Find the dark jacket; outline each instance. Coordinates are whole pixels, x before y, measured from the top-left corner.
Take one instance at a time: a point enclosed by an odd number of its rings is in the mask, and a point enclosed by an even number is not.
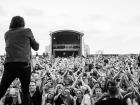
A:
[[[109,98],[106,100],[102,100],[100,101],[95,103],[95,105],[127,105],[125,102],[117,98]]]
[[[10,62],[30,62],[31,58],[31,48],[35,50],[36,52],[39,48],[39,45],[34,38],[33,34],[32,33],[31,29],[27,28],[20,28],[16,29],[9,30],[5,33],[5,37],[6,49],[5,47],[6,54],[5,63]]]

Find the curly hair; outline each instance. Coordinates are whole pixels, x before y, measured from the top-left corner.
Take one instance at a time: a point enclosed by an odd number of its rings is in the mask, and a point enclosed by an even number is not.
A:
[[[25,25],[24,18],[20,16],[14,16],[11,21],[9,28],[10,29],[14,29],[18,28],[26,26]]]

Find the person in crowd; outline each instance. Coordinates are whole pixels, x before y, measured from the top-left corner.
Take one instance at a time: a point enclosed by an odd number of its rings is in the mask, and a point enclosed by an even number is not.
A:
[[[95,88],[93,94],[91,98],[92,105],[93,105],[100,99],[102,95],[102,91],[101,86],[100,88],[99,86]]]
[[[41,105],[42,102],[42,94],[43,94],[43,89],[42,89],[43,87],[42,86],[43,83],[39,86],[37,85],[36,81],[32,81],[30,82],[29,92],[30,92],[30,103],[31,105]],[[42,81],[43,82],[43,81]]]
[[[10,88],[8,92],[7,93],[4,98],[3,105],[22,105],[21,94],[19,89],[17,88]]]
[[[109,92],[108,90],[109,93],[108,94],[109,96],[110,97],[105,100],[103,100],[103,99],[95,103],[95,105],[127,105],[124,101],[118,98],[118,92],[119,94],[118,89],[116,86],[113,86],[109,87]],[[106,94],[106,96],[107,96],[107,95]]]
[[[81,105],[91,105],[91,103],[90,92],[88,88],[86,88],[85,93],[84,93]]]
[[[54,99],[55,93],[53,89],[52,90],[48,90],[50,91],[45,95],[42,97],[42,105],[54,105],[54,101],[55,103]]]
[[[73,97],[70,93],[70,89],[66,88],[65,90],[64,88],[63,95],[63,101],[65,105],[76,105],[75,101]]]
[[[64,86],[62,84],[58,84],[56,87],[54,100],[54,104],[56,105],[60,105],[64,104],[63,97]]]
[[[76,105],[81,105],[83,98],[83,94],[81,90],[82,89],[77,89],[76,92],[76,96],[74,97],[76,102]]]

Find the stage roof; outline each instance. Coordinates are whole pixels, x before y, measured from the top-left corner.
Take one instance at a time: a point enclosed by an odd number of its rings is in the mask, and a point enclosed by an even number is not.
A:
[[[68,35],[72,34],[75,35],[73,34],[83,36],[85,34],[83,33],[78,31],[72,30],[56,30],[58,31],[54,31],[50,33],[51,38],[53,34],[54,35],[58,35],[62,34],[65,35],[63,34]]]

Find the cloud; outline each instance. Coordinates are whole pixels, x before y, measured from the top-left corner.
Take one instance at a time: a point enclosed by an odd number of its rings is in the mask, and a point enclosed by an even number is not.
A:
[[[97,29],[94,28],[87,30],[86,33],[91,34],[100,34],[104,33],[104,31]]]
[[[43,16],[44,15],[43,11],[38,9],[33,8],[29,8],[24,10],[24,14],[27,16]]]
[[[0,5],[0,16],[5,16],[6,15],[6,11],[3,7],[3,6]]]
[[[136,26],[140,26],[140,15],[136,15],[138,16],[131,16],[130,18],[130,16],[124,19],[120,20],[119,21],[118,23],[122,26],[127,26],[125,27],[132,26],[130,27]]]
[[[89,14],[88,16],[88,20],[92,20],[90,21],[94,20],[92,21],[99,20],[105,18],[103,15],[95,14]]]
[[[136,15],[138,16],[133,16],[130,21],[130,25],[136,26],[140,26],[140,15]]]

